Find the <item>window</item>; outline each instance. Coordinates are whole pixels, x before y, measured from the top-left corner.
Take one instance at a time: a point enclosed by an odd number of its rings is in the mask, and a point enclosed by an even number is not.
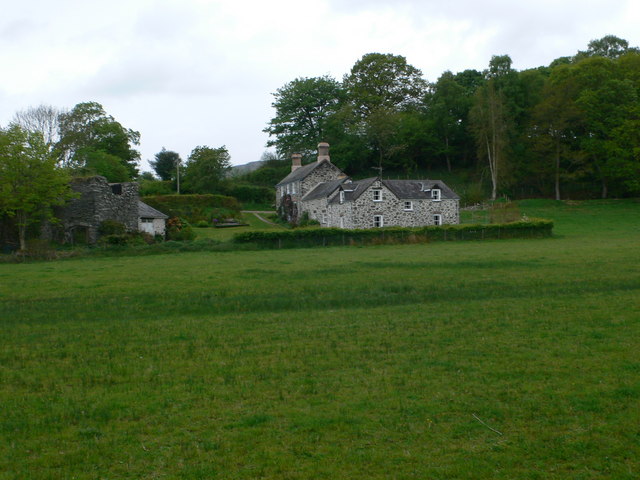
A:
[[[339,194],[339,202],[340,204],[344,203],[345,199],[345,193],[344,191],[340,191]]]
[[[141,223],[153,223],[153,218],[141,218]]]
[[[382,190],[380,189],[374,189],[372,190],[373,194],[373,201],[376,202],[381,202],[382,200]]]
[[[438,226],[442,225],[442,215],[440,214],[434,214],[433,217],[433,221],[434,225]]]
[[[374,215],[373,218],[373,226],[376,228],[380,228],[384,226],[383,216],[381,215]]]
[[[431,192],[431,197],[433,201],[440,201],[441,199],[441,190],[439,189],[432,189]]]
[[[291,194],[296,194],[296,183],[292,183],[291,186]]]
[[[342,217],[340,217],[340,228],[344,228],[344,218]]]
[[[322,213],[321,222],[321,223],[326,224],[327,222],[327,215],[326,213]]]
[[[122,184],[118,184],[120,183],[116,184],[111,184],[110,186],[113,194],[117,195],[121,195],[122,193]]]
[[[291,184],[287,184],[286,187],[286,193],[289,194],[291,193]]]
[[[407,211],[412,211],[413,209],[413,205],[412,201],[405,201],[404,204],[404,210]]]

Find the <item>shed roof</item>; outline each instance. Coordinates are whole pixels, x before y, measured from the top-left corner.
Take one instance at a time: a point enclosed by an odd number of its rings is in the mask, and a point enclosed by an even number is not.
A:
[[[138,201],[138,216],[142,218],[158,218],[165,219],[169,218],[167,215],[157,210],[152,207],[141,201]]]

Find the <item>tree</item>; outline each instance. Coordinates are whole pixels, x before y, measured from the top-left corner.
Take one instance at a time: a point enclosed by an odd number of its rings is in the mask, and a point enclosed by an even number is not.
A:
[[[18,229],[20,249],[26,250],[26,232],[29,224],[53,218],[52,206],[63,205],[65,201],[73,196],[69,186],[69,175],[67,171],[56,167],[56,158],[48,151],[45,141],[40,133],[24,131],[20,126],[14,124],[5,131],[0,131],[0,213],[15,218]]]
[[[185,190],[195,193],[213,193],[219,189],[224,178],[231,165],[229,154],[225,146],[217,148],[213,148],[206,146],[198,146],[192,151],[187,160],[184,171],[184,186]]]
[[[579,156],[576,143],[576,127],[581,121],[580,114],[574,101],[576,94],[576,82],[567,73],[571,68],[565,64],[559,64],[552,71],[551,76],[544,86],[541,100],[533,107],[532,118],[531,138],[535,150],[542,155],[543,160],[550,158],[551,162],[545,161],[542,166],[542,173],[552,170],[554,196],[556,200],[561,200],[561,179],[568,176],[568,166],[576,160]]]
[[[508,142],[508,133],[509,123],[504,96],[501,91],[497,88],[495,79],[490,79],[487,84],[478,89],[473,107],[470,113],[471,127],[477,142],[478,156],[487,160],[489,167],[492,186],[491,199],[495,201],[503,172]]]
[[[132,147],[139,144],[140,136],[139,132],[125,128],[111,116],[107,115],[102,106],[95,102],[78,103],[70,112],[60,115],[60,140],[56,147],[61,163],[72,168],[85,167],[91,153],[99,151],[119,158],[123,166],[127,169],[129,178],[137,176],[137,166],[140,156],[139,152]]]
[[[52,106],[43,104],[36,107],[30,107],[24,110],[18,111],[14,116],[12,123],[18,125],[25,131],[39,133],[43,136],[44,143],[51,152],[60,138],[59,132],[60,122],[60,118],[64,111]]]
[[[576,57],[577,61],[585,57],[591,57],[598,56],[613,59],[617,58],[628,52],[638,52],[638,48],[630,47],[628,41],[613,35],[607,35],[599,39],[595,39],[590,41],[586,52],[580,51]]]
[[[294,153],[309,154],[315,150],[318,143],[325,140],[326,128],[327,121],[339,108],[344,98],[344,92],[339,82],[328,76],[309,78],[298,78],[278,89],[274,94],[275,100],[272,105],[276,110],[276,116],[270,120],[269,124],[263,131],[276,138],[267,142],[267,146],[275,146],[279,154],[287,157]]]
[[[396,111],[407,109],[420,105],[426,92],[427,83],[422,77],[422,72],[418,69],[407,63],[406,58],[399,55],[374,53],[370,53],[365,55],[354,64],[349,75],[344,78],[344,85],[348,93],[349,99],[353,105],[357,114],[365,118],[375,111],[381,108]]]
[[[150,161],[149,163],[161,180],[166,181],[176,178],[177,167],[182,163],[180,156],[176,151],[169,151],[162,147],[162,149],[159,153],[155,154],[155,161]]]

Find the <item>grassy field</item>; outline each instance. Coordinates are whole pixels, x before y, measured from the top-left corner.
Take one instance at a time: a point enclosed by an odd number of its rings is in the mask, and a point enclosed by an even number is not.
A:
[[[282,229],[284,227],[277,225],[272,225],[261,220],[253,213],[243,212],[241,221],[249,225],[248,226],[225,228],[200,228],[194,227],[198,239],[212,239],[222,241],[229,241],[235,234],[249,231],[262,230]],[[263,213],[262,217],[268,220],[267,215]]]
[[[267,251],[199,253],[145,257],[89,258],[50,263],[0,264],[0,479],[210,479],[517,479],[640,479],[640,201],[573,202],[521,201],[522,213],[556,220],[554,239]]]

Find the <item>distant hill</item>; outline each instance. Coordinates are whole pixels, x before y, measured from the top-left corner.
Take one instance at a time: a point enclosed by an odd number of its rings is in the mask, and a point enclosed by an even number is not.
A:
[[[232,166],[228,174],[229,177],[234,177],[249,173],[256,170],[266,162],[263,161],[254,161],[246,164],[240,165]]]

